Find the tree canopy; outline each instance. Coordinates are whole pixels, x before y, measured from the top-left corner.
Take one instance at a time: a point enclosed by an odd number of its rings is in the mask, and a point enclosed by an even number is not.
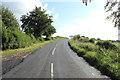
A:
[[[21,18],[22,24],[23,22],[22,26],[23,30],[28,34],[33,34],[36,38],[40,37],[44,34],[47,33],[47,29],[48,31],[48,32],[50,35],[54,33],[49,33],[49,28],[48,30],[49,26],[51,29],[55,29],[52,27],[50,27],[52,22],[54,22],[52,20],[52,16],[50,16],[47,14],[45,14],[46,11],[45,10],[41,10],[41,7],[35,7],[35,9],[34,10],[30,12],[25,15],[24,14]],[[55,31],[54,32],[55,34]]]
[[[114,27],[118,27],[120,30],[120,1],[118,0],[106,0],[106,3],[105,8],[106,12],[111,12],[109,11],[113,12],[108,16],[107,15],[107,19],[113,20],[111,21],[114,23]],[[87,6],[87,3],[92,1],[90,0],[82,0],[85,5]],[[117,10],[114,11],[113,9],[116,5],[117,6]]]
[[[110,0],[112,1],[107,1],[107,4],[106,2],[105,8],[106,12],[111,11],[112,12],[111,15],[108,16],[107,19],[112,19],[112,22],[114,22],[114,27],[118,27],[120,30],[120,1],[114,0]],[[112,9],[116,6],[117,6],[117,10]]]
[[[5,8],[1,6],[0,5],[1,10],[2,10],[0,14],[2,17],[2,22],[6,25],[4,27],[8,29],[13,28],[13,27],[16,28],[20,28],[20,26],[17,20],[12,12],[7,9],[9,8]]]
[[[45,31],[44,31],[43,35],[47,37],[46,38],[50,37],[52,34],[56,33],[56,29],[53,27],[55,26],[49,25]]]

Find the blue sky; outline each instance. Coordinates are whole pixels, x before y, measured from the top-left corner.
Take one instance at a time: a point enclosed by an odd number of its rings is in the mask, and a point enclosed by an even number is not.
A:
[[[20,16],[32,10],[36,6],[40,6],[47,11],[48,14],[53,16],[54,23],[53,24],[57,30],[57,34],[56,32],[53,36],[58,36],[56,35],[62,36],[69,37],[67,36],[74,35],[78,34],[93,38],[109,39],[116,40],[118,38],[117,35],[118,32],[116,28],[113,28],[113,24],[109,21],[104,19],[109,14],[104,13],[104,3],[106,3],[102,0],[94,0],[86,6],[80,1],[73,0],[75,1],[73,2],[68,1],[70,0],[64,1],[57,1],[55,2],[54,0],[50,2],[49,0],[45,2],[41,2],[40,0],[22,0],[18,1],[14,0],[4,0],[2,3],[2,5],[7,7],[14,13],[18,20],[20,19]]]

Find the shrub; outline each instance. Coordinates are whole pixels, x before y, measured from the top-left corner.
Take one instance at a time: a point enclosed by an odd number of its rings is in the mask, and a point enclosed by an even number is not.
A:
[[[107,40],[103,41],[99,41],[95,44],[98,45],[103,48],[108,49],[115,49],[117,47],[110,41]]]
[[[95,39],[93,38],[92,37],[89,41],[89,42],[94,43],[95,43]]]
[[[74,40],[79,39],[80,39],[80,35],[77,35],[73,37]]]
[[[3,26],[3,30],[2,41],[2,47],[3,51],[5,49],[12,49],[23,48],[31,45],[32,43],[31,37],[23,33],[16,28],[9,29],[5,29]]]
[[[86,53],[83,57],[92,65],[96,65],[98,61],[97,60],[97,52],[94,52],[90,51]]]
[[[28,35],[30,36],[33,43],[36,43],[37,41],[33,34]]]
[[[89,38],[84,38],[83,36],[80,40],[84,42],[89,42]]]
[[[120,67],[119,69],[120,63],[119,64],[120,60],[120,54],[119,56],[120,50],[120,45],[118,42],[117,44],[107,40],[106,41],[98,40],[96,44],[96,45],[92,43],[87,43],[80,41],[70,40],[69,43],[71,47],[72,45],[72,49],[79,55],[77,56],[81,56],[81,53],[84,52],[84,54],[82,55],[89,64],[94,66],[100,70],[102,72],[111,78],[111,79],[116,80],[120,80]],[[99,46],[96,46],[97,45]]]
[[[85,55],[86,51],[86,50],[81,48],[71,40],[69,42],[70,47],[76,52],[78,56],[82,56]]]
[[[83,48],[88,51],[94,51],[98,50],[99,46],[95,46],[95,45],[91,43],[87,43],[81,42],[79,43],[79,47]]]
[[[43,37],[38,37],[37,40],[38,41],[42,42],[45,41]]]
[[[78,48],[77,50],[77,54],[78,56],[82,56],[86,54],[86,50],[81,48]]]

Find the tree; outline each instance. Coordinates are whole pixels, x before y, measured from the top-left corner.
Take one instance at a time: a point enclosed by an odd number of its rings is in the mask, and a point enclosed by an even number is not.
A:
[[[83,3],[87,6],[88,1],[91,2],[91,0],[82,0]]]
[[[107,19],[113,20],[111,21],[114,23],[114,27],[118,27],[120,30],[120,1],[118,0],[107,0],[105,7],[106,12],[111,12],[109,11],[113,12],[108,16],[107,15]],[[88,2],[88,1],[91,2],[91,0],[81,0],[84,2],[82,3],[85,3],[86,7]],[[117,4],[117,10],[115,11],[113,11],[113,9]]]
[[[1,26],[0,24],[0,30],[2,29],[2,31],[0,31],[0,37],[1,35],[2,37],[2,38],[0,41],[1,42],[2,39],[2,51],[3,50],[8,49],[12,49],[23,48],[29,46],[36,41],[35,40],[34,38],[33,40],[34,37],[27,35],[26,34],[21,32],[19,29],[20,26],[19,26],[18,22],[11,11],[10,11],[6,8],[2,7],[2,12],[4,13],[0,13],[0,22]]]
[[[112,22],[114,22],[114,27],[118,27],[120,30],[120,1],[114,0],[108,0],[105,6],[105,8],[106,12],[110,11],[109,12],[111,11],[112,12],[111,15],[108,16],[107,19],[112,19]],[[117,4],[117,10],[114,11],[113,9]]]
[[[56,33],[56,29],[51,25],[49,25],[47,29],[44,31],[43,35],[47,37],[45,38],[51,37],[52,34]]]
[[[5,27],[6,29],[15,28],[20,28],[20,26],[17,20],[12,12],[7,9],[9,8],[3,8],[5,7],[1,6],[0,7],[2,11],[1,10],[0,14],[2,17],[2,21],[6,26]]]
[[[42,36],[44,32],[47,28],[48,27],[50,26],[53,21],[52,20],[52,16],[50,16],[47,14],[44,13],[47,11],[43,10],[42,12],[41,7],[35,7],[35,9],[34,10],[30,12],[25,15],[24,14],[21,18],[22,24],[23,22],[22,26],[23,30],[28,34],[32,34],[37,38]]]

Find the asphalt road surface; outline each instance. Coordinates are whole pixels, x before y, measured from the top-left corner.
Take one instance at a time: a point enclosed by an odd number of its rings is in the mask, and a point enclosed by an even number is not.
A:
[[[59,40],[54,42],[53,42],[46,45],[38,49],[32,54],[28,56],[25,60],[10,71],[3,75],[2,77],[5,78],[105,78],[107,77],[103,75],[102,76],[100,72],[88,64],[82,57],[78,57],[77,54],[70,49],[68,44],[68,40]]]

